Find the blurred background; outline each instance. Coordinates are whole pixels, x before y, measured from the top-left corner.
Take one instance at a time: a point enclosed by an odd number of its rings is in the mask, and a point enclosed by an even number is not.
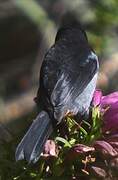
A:
[[[0,0],[0,143],[7,142],[7,144],[12,143],[14,150],[18,141],[16,140],[20,135],[20,139],[36,114],[36,108],[33,99],[36,94],[38,86],[40,68],[44,55],[48,48],[53,44],[56,32],[59,26],[62,17],[65,13],[69,12],[74,14],[84,27],[87,33],[89,41],[99,58],[100,66],[100,70],[97,87],[102,89],[105,94],[118,90],[118,0],[106,0],[108,1],[98,0],[49,0]],[[14,159],[14,151],[5,146],[5,149],[0,149],[0,160],[5,159],[6,155],[11,159]],[[10,155],[10,149],[12,153]]]

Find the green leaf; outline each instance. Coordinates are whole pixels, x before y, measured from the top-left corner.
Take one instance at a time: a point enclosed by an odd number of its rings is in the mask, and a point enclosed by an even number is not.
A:
[[[84,128],[80,126],[79,129],[80,127],[81,133],[82,131],[84,135],[87,136],[88,133],[87,132]]]
[[[55,141],[58,141],[64,143],[64,146],[67,147],[72,147],[70,143],[65,139],[61,137],[57,137],[56,136]]]

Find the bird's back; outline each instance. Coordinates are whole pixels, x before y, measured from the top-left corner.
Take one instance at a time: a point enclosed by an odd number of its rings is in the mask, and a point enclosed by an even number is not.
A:
[[[50,49],[47,53],[44,59],[41,69],[40,82],[40,86],[37,95],[37,102],[40,106],[39,114],[33,122],[26,134],[21,141],[18,146],[16,150],[16,160],[26,159],[29,163],[33,162],[33,163],[37,162],[43,149],[45,143],[54,128],[63,118],[69,112],[75,115],[79,112],[81,116],[88,110],[95,88],[96,84],[96,80],[98,68],[98,62],[97,57],[90,47],[89,47],[85,32],[77,25],[69,26],[68,25],[59,30],[56,37],[55,43]]]
[[[42,93],[44,97],[45,95],[49,102],[48,106],[53,106],[54,111],[56,112],[65,111],[61,114],[64,114],[67,109],[70,109],[70,101],[75,100],[82,92],[86,87],[89,82],[91,81],[97,70],[97,56],[93,53],[94,55],[92,57],[92,50],[89,45],[86,37],[82,30],[75,26],[76,27],[71,27],[61,28],[58,32],[56,37],[55,44],[50,48],[45,57],[42,65],[40,78],[40,90],[38,91],[42,92]],[[54,118],[62,118],[63,115],[57,115],[59,116]]]

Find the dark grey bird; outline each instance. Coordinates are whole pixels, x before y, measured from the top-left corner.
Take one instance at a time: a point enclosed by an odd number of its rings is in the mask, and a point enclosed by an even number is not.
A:
[[[40,77],[39,88],[36,99],[37,104],[40,110],[39,114],[33,122],[28,131],[24,137],[21,141],[16,150],[16,160],[26,159],[29,163],[33,163],[37,162],[43,149],[45,143],[56,126],[58,124],[62,121],[64,117],[70,113],[75,116],[78,114],[82,116],[88,114],[90,105],[92,98],[96,85],[97,76],[99,67],[98,59],[95,53],[89,45],[85,31],[81,27],[79,23],[72,22],[62,26],[58,31],[56,36],[54,45],[49,49],[44,58],[41,69],[40,73]]]

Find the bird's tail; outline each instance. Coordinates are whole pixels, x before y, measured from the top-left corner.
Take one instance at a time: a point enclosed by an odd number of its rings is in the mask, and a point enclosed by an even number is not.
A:
[[[33,162],[33,163],[37,162],[43,149],[45,143],[48,138],[52,132],[53,129],[51,121],[47,112],[43,111],[41,111],[33,122],[28,131],[19,144],[16,150],[16,155],[15,153],[16,161],[20,160],[25,159],[30,163]]]

